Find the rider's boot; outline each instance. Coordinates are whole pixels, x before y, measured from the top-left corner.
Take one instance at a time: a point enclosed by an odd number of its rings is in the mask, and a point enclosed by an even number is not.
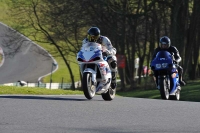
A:
[[[116,76],[116,72],[113,72],[111,73],[112,75],[111,88],[114,89],[117,87]]]
[[[186,84],[182,79],[182,74],[179,74],[179,81],[180,85],[185,86]]]

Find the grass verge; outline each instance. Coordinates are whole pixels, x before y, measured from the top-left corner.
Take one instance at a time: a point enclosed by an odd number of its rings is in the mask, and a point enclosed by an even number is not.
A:
[[[63,90],[59,89],[55,90],[51,90],[43,88],[34,88],[26,87],[8,86],[1,86],[0,89],[0,95],[7,94],[16,94],[35,95],[72,95],[79,94],[83,95],[83,92],[79,90]],[[187,85],[187,86],[182,87],[180,101],[187,101],[200,102],[200,85],[199,83],[200,81],[190,81]],[[138,89],[136,90],[129,91],[123,92],[119,91],[117,92],[117,96],[128,97],[142,98],[155,99],[161,99],[159,91],[155,89],[150,89],[146,90],[142,89]]]
[[[56,90],[54,89],[50,90],[45,88],[29,87],[25,87],[9,86],[1,86],[0,89],[0,95],[5,94],[17,94],[32,95],[70,95],[79,94],[83,94],[83,92],[78,90],[68,90],[56,89]]]
[[[195,80],[197,81],[189,81],[186,86],[182,86],[181,88],[182,88],[181,90],[180,101],[187,101],[200,102],[200,80]],[[157,99],[161,99],[159,90],[155,89],[146,89],[148,90],[140,89],[136,89],[136,90],[125,92],[117,92],[117,95],[125,97],[131,97],[142,98]]]

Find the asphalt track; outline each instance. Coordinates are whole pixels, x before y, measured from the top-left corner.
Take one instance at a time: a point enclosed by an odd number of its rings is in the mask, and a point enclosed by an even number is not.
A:
[[[3,50],[4,54],[4,62],[2,62],[0,69],[0,84],[7,83],[13,83],[19,81],[17,80],[22,80],[27,81],[33,83],[37,83],[39,78],[41,78],[46,75],[50,74],[52,69],[52,64],[55,60],[49,55],[47,51],[46,51],[24,36],[13,30],[9,28],[5,25],[1,23],[0,24],[0,46]],[[53,71],[57,69],[57,67],[53,67]]]
[[[1,105],[0,110],[0,132],[3,133],[199,133],[200,131],[200,113],[199,115],[200,105],[198,102],[193,102],[173,101],[149,99],[115,97],[115,99],[111,101],[105,101],[98,95],[89,101],[83,96],[34,96],[12,95],[1,95],[0,98]]]

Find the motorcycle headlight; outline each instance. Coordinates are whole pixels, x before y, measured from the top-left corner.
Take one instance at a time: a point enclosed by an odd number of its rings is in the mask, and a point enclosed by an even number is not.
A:
[[[156,68],[161,68],[161,64],[156,64]]]
[[[162,68],[166,68],[168,64],[169,63],[162,63]]]
[[[169,63],[163,63],[161,64],[156,64],[156,68],[159,68],[157,69],[162,68],[166,68],[168,64]]]

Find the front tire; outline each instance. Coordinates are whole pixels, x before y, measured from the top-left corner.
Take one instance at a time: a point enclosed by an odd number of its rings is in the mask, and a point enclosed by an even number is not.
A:
[[[90,100],[91,99],[94,97],[96,90],[96,86],[92,85],[92,74],[88,72],[85,72],[83,75],[83,80],[82,78],[83,83],[82,81],[82,87],[85,97]]]
[[[162,78],[162,80],[161,78],[159,82],[160,88],[160,94],[162,99],[164,99],[168,100],[169,98],[169,90],[170,86],[169,88],[170,85],[167,85],[170,83],[167,78]]]

